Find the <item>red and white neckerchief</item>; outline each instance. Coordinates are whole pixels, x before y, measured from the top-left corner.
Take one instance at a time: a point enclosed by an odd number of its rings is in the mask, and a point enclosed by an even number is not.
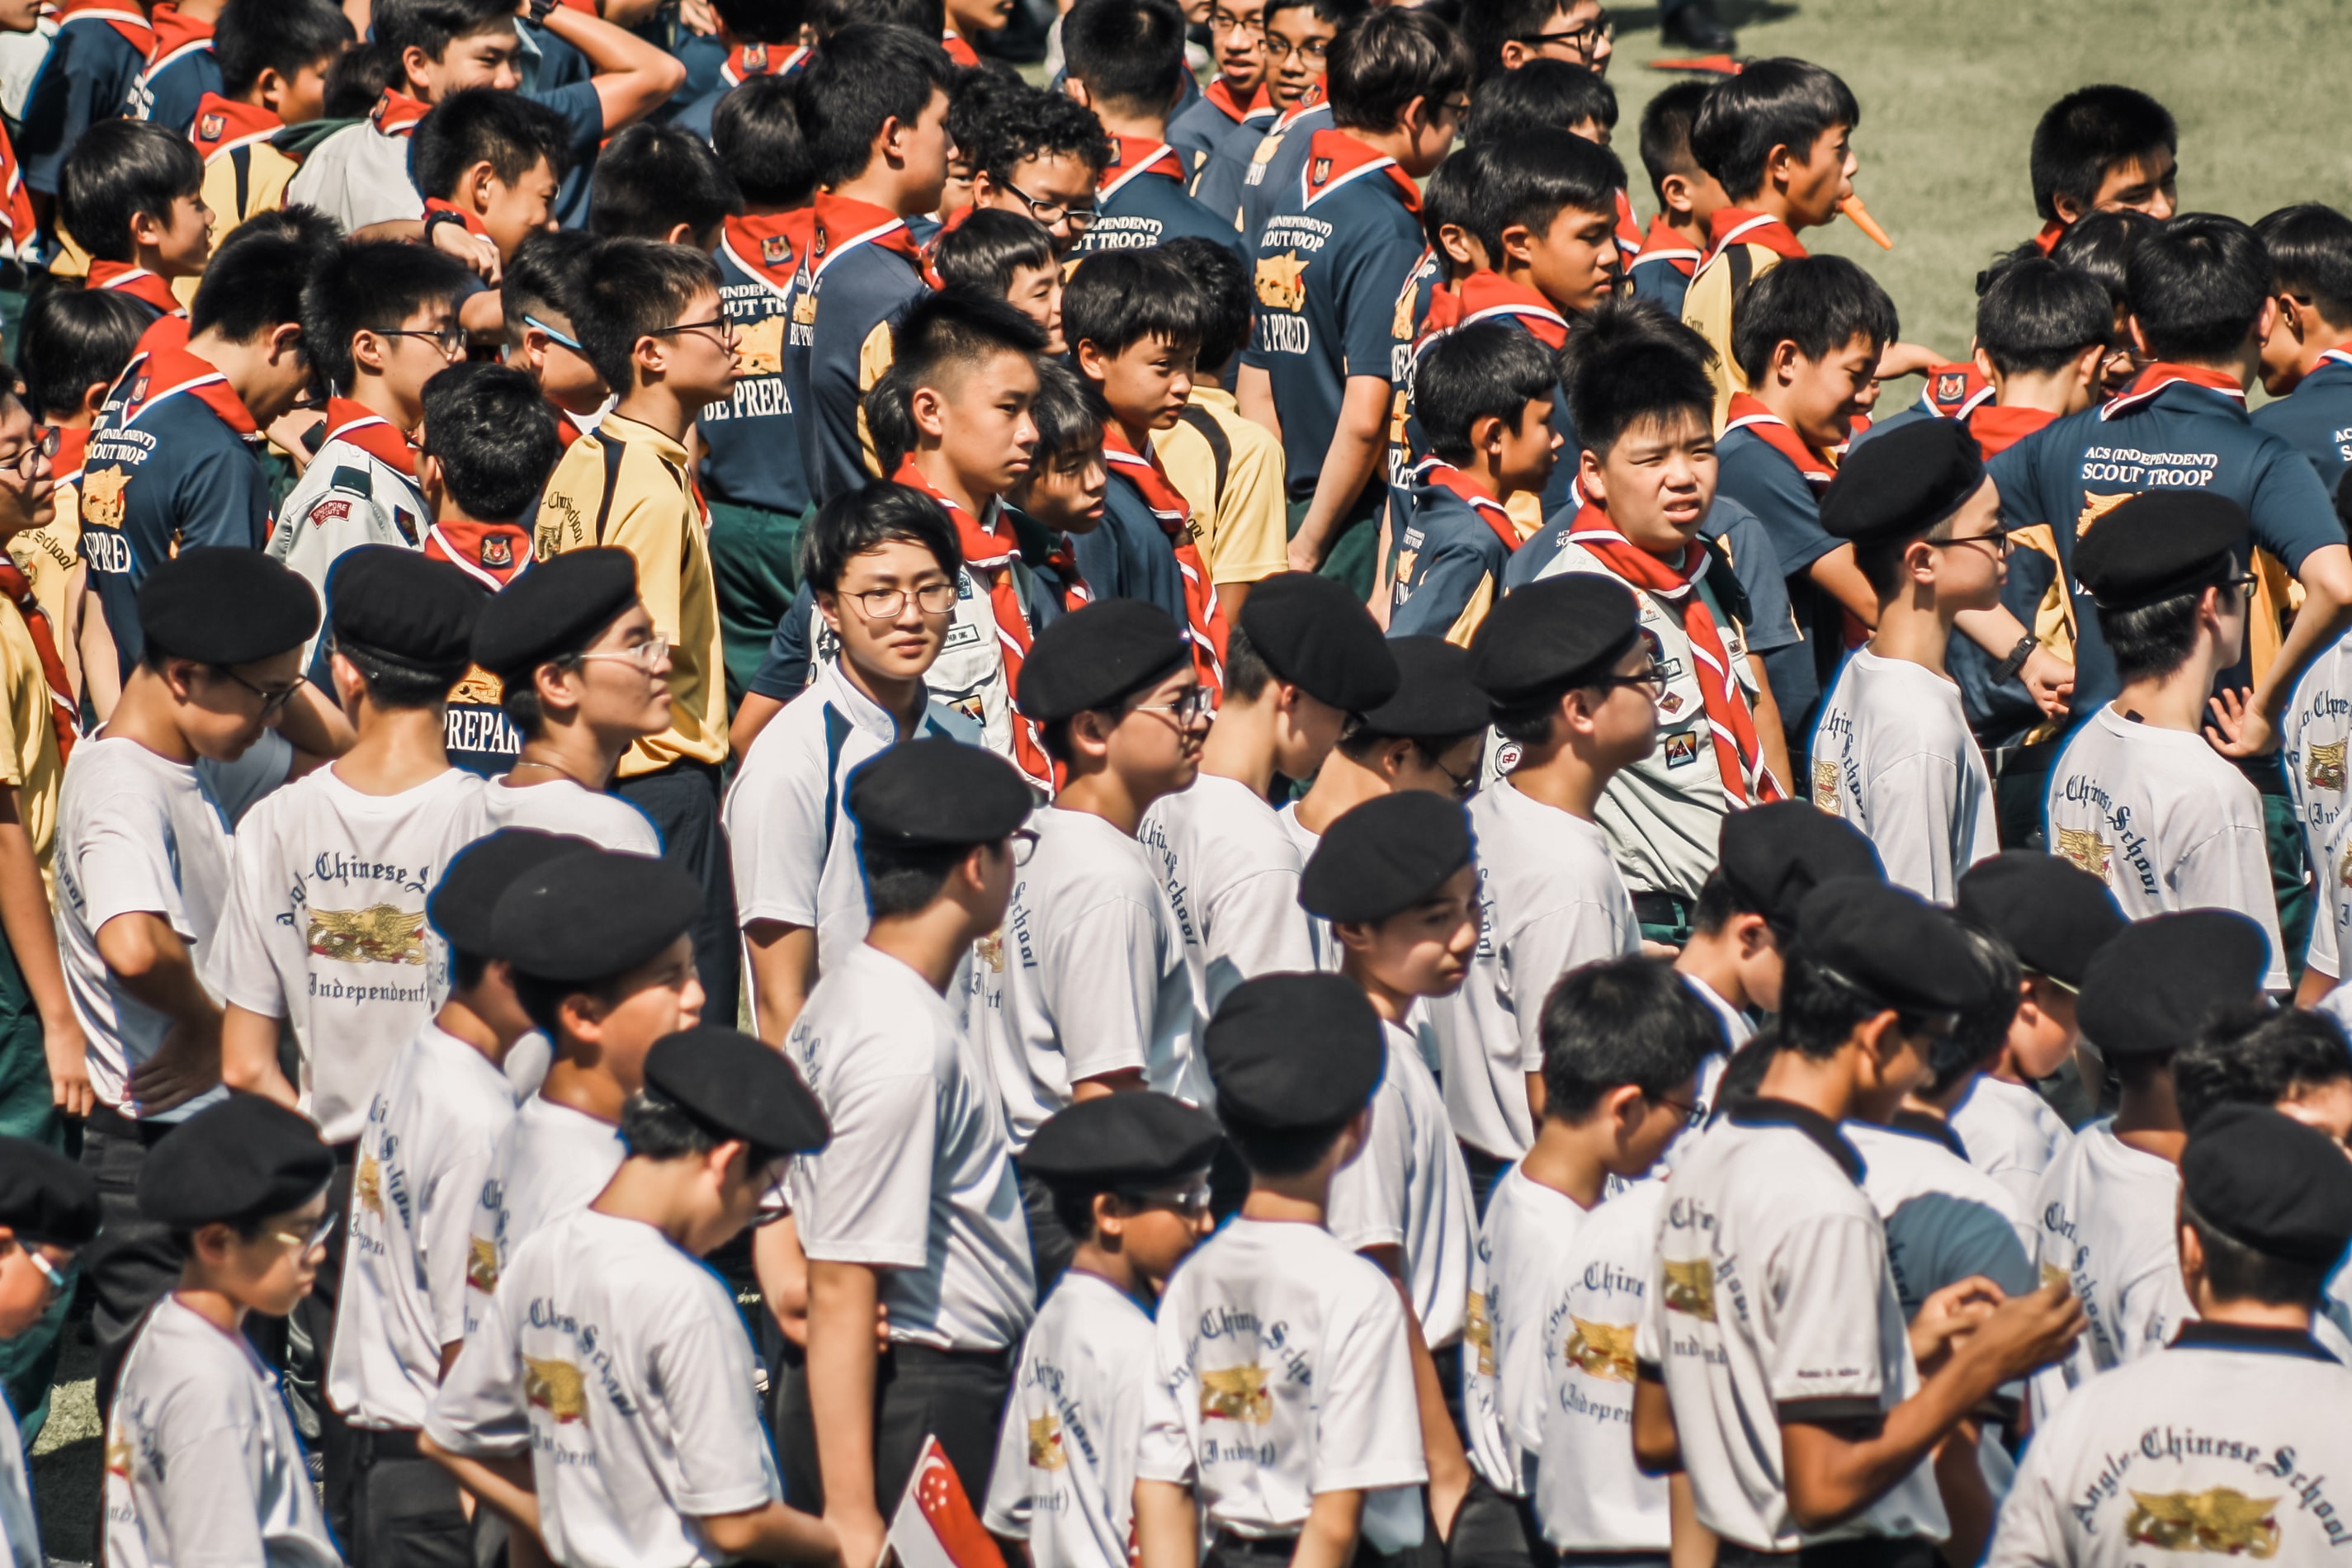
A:
[[[792,74],[803,67],[813,52],[807,46],[796,46],[789,50],[763,43],[740,45],[731,51],[720,68],[721,80],[730,89],[749,79],[766,75],[784,76]]]
[[[1710,216],[1710,244],[1706,262],[1710,263],[1734,244],[1750,244],[1763,246],[1785,259],[1800,259],[1809,255],[1784,221],[1770,215],[1728,206]]]
[[[1945,363],[1933,366],[1927,371],[1920,402],[1921,408],[1936,416],[1966,420],[1995,395],[1995,389],[1973,363]]]
[[[947,29],[942,36],[942,47],[958,66],[969,68],[980,66],[982,62],[977,51],[953,29]]]
[[[1868,414],[1857,413],[1852,416],[1846,438],[1828,448],[1830,456],[1836,461],[1842,464],[1854,444],[1864,437],[1875,422]]]
[[[1624,265],[1629,268],[1643,252],[1645,238],[1625,189],[1621,186],[1615,189],[1615,223],[1614,238]]]
[[[512,522],[486,522],[453,519],[433,523],[427,530],[421,552],[429,559],[446,562],[494,592],[503,589],[531,564],[532,552],[530,531]]]
[[[235,150],[269,140],[285,128],[281,117],[266,108],[234,100],[210,91],[203,95],[191,127],[191,140],[206,163]]]
[[[1237,99],[1224,78],[1219,76],[1203,92],[1203,97],[1232,121],[1241,123],[1255,120],[1272,120],[1276,115],[1268,85],[1263,81],[1245,103]]]
[[[214,46],[215,25],[184,16],[175,0],[160,0],[152,8],[151,25],[152,39],[142,79],[150,79],[170,65],[193,54],[210,51]]]
[[[1813,449],[1780,417],[1750,393],[1738,393],[1731,397],[1724,436],[1745,428],[1789,460],[1817,497],[1835,478],[1836,463],[1832,456]]]
[[[1103,454],[1108,468],[1134,487],[1169,540],[1182,577],[1189,633],[1196,675],[1221,699],[1223,690],[1223,663],[1228,649],[1228,624],[1218,601],[1208,566],[1200,553],[1192,524],[1190,503],[1168,477],[1153,447],[1138,452],[1114,421],[1106,421],[1103,429]]]
[[[52,458],[53,484],[58,488],[80,482],[85,463],[87,449],[91,432],[88,426],[53,426],[58,438],[58,448]]]
[[[1097,177],[1097,203],[1106,202],[1141,175],[1157,174],[1175,181],[1181,188],[1187,175],[1182,155],[1167,142],[1116,134],[1112,139],[1114,157]]]
[[[2060,220],[2053,219],[2044,225],[2033,237],[2032,242],[2043,256],[2049,255],[2067,231],[2069,226]]]
[[[1465,503],[1493,531],[1507,550],[1516,551],[1523,539],[1505,506],[1458,468],[1433,457],[1416,466],[1413,477],[1418,483],[1427,487],[1444,489]]]
[[[373,126],[379,133],[392,137],[408,137],[429,110],[429,106],[394,89],[387,88],[368,117]]]
[[[818,278],[842,257],[861,247],[870,245],[897,253],[919,271],[925,263],[920,248],[902,218],[877,205],[821,191],[816,195],[811,212],[808,266],[813,278]]]
[[[168,315],[185,315],[184,309],[172,291],[169,283],[159,275],[133,264],[109,260],[92,259],[86,285],[92,289],[121,291],[157,308]]]
[[[1640,265],[1666,264],[1686,278],[1693,277],[1706,255],[1701,249],[1692,247],[1686,237],[1671,225],[1664,214],[1655,216],[1642,242],[1638,260]]]
[[[2340,365],[2352,366],[2352,348],[2339,347],[2324,351],[2319,357],[2323,362]]]
[[[1988,404],[1978,406],[1967,419],[1969,429],[1978,441],[1982,458],[1990,459],[2053,422],[2058,416],[2043,410],[2020,406],[2006,406]]]
[[[78,21],[95,20],[108,24],[144,58],[153,51],[154,40],[152,27],[147,16],[135,5],[125,4],[121,0],[68,0],[54,13],[60,27]]]
[[[1311,134],[1308,157],[1301,174],[1304,203],[1309,208],[1339,188],[1370,176],[1384,174],[1391,180],[1408,211],[1418,215],[1421,209],[1420,186],[1389,156],[1339,130],[1318,130]]]
[[[165,318],[151,327],[117,384],[128,389],[117,427],[128,426],[168,399],[184,395],[204,404],[242,438],[258,436],[259,426],[218,368],[187,349],[185,321]]]
[[[2247,395],[2243,385],[2233,374],[2175,363],[2155,362],[2147,365],[2125,392],[2109,400],[2099,410],[2102,421],[2138,409],[2171,385],[2184,384],[2218,393],[2243,405]]]
[[[1326,77],[1318,76],[1309,84],[1297,103],[1286,110],[1280,111],[1267,132],[1269,137],[1285,133],[1307,113],[1325,105],[1328,98]]]
[[[740,269],[782,296],[789,291],[803,258],[811,250],[815,217],[813,208],[799,208],[781,214],[728,217],[724,223],[719,248]]]
[[[936,487],[908,456],[892,476],[893,481],[928,495],[941,506],[955,526],[965,567],[987,584],[1007,693],[1018,692],[1021,669],[1033,644],[1033,632],[1012,567],[1021,555],[1014,531],[1003,516],[1001,501],[992,499],[981,519]],[[1043,747],[1040,728],[1015,707],[1013,715],[1013,762],[1034,784],[1051,792],[1056,782],[1052,762]]]
[[[32,591],[26,573],[12,560],[0,552],[0,593],[16,606],[30,634],[51,700],[48,711],[61,764],[68,761],[76,741],[79,738],[79,705],[59,656],[50,620]]]
[[[1601,509],[1587,501],[1579,510],[1566,539],[1582,547],[1625,583],[1674,606],[1691,652],[1727,805],[1734,810],[1786,798],[1784,788],[1766,766],[1751,710],[1730,668],[1731,659],[1720,625],[1696,588],[1712,563],[1709,552],[1695,540],[1686,544],[1681,563],[1675,566],[1633,544]]]
[[[554,416],[561,447],[566,449],[590,432],[591,426],[582,425],[573,414],[551,401],[549,405]]]
[[[0,201],[4,201],[10,254],[20,258],[27,258],[37,238],[37,225],[19,162],[4,128],[0,128]]]
[[[1537,289],[1505,278],[1491,269],[1480,269],[1458,284],[1459,315],[1454,326],[1466,327],[1486,321],[1509,319],[1552,351],[1563,347],[1569,326],[1566,318]]]
[[[356,401],[331,395],[326,408],[324,442],[341,441],[414,481],[417,475],[417,451],[389,421]]]

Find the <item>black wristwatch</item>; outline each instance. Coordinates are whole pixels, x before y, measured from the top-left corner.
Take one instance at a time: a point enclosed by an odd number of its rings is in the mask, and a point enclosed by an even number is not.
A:
[[[446,224],[464,225],[464,218],[457,212],[446,210],[436,210],[425,213],[423,221],[423,239],[429,247],[433,242],[433,234],[436,226]]]
[[[530,17],[535,23],[543,25],[548,16],[560,2],[560,0],[527,0]]]
[[[2038,646],[2037,638],[2029,632],[1994,666],[1991,673],[1996,682],[2005,682],[2018,676]]]

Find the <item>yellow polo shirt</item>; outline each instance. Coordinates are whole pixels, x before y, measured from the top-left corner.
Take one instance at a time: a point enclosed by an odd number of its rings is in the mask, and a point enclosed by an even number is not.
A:
[[[1219,388],[1195,384],[1187,416],[1169,429],[1153,432],[1153,444],[1170,479],[1192,507],[1196,543],[1216,584],[1250,584],[1287,569],[1286,506],[1284,450],[1270,432],[1240,414],[1234,395]],[[1220,490],[1216,451],[1192,418],[1204,415],[1223,435],[1229,456]]]
[[[47,885],[50,877],[63,766],[50,714],[52,698],[29,627],[15,604],[0,597],[0,783],[16,790],[18,818],[28,834]]]

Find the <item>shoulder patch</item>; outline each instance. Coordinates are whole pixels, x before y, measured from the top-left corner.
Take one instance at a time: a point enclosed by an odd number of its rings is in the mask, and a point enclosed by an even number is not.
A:
[[[364,468],[342,465],[336,468],[331,477],[330,489],[346,490],[364,497],[371,493],[370,475]]]

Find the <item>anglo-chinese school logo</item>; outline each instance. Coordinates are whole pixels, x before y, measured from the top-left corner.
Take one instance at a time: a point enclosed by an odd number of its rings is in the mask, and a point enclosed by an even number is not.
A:
[[[128,1436],[118,1429],[106,1444],[104,1450],[104,1467],[108,1475],[121,1477],[127,1480],[131,1473],[133,1458],[133,1447]]]
[[[547,1411],[558,1424],[583,1420],[587,1413],[584,1381],[578,1366],[559,1359],[543,1360],[524,1356],[524,1394],[529,1404]]]
[[[1835,761],[1816,760],[1812,763],[1812,787],[1813,804],[1819,808],[1835,815],[1838,810],[1838,768]]]
[[[310,953],[345,963],[424,965],[427,962],[424,934],[425,916],[422,911],[404,911],[391,904],[375,904],[355,911],[311,910],[305,936]]]
[[[2078,542],[2103,517],[2139,493],[2127,491],[2110,495],[2085,492],[2084,505],[2077,517],[2076,534]]]
[[[495,1247],[491,1241],[479,1237],[469,1237],[467,1281],[475,1289],[486,1295],[494,1294],[499,1278],[499,1268]]]
[[[1635,1380],[1635,1327],[1630,1324],[1621,1325],[1593,1322],[1570,1316],[1571,1330],[1563,1345],[1563,1360],[1592,1378],[1632,1384]]]
[[[1683,1261],[1663,1260],[1664,1284],[1661,1300],[1665,1309],[1709,1322],[1716,1321],[1715,1284],[1711,1263],[1703,1258]]]
[[[1204,1419],[1225,1419],[1251,1425],[1264,1425],[1272,1418],[1272,1403],[1265,1369],[1253,1363],[1228,1368],[1206,1369],[1201,1372],[1200,1415]]]
[[[1260,302],[1272,309],[1296,312],[1303,307],[1305,263],[1292,251],[1279,256],[1261,258],[1256,264],[1255,289]]]
[[[1496,1373],[1493,1346],[1493,1333],[1486,1294],[1474,1290],[1467,1294],[1465,1323],[1463,1331],[1465,1341],[1475,1348],[1477,1375],[1493,1376]]]
[[[1027,1421],[1028,1463],[1034,1470],[1057,1470],[1066,1468],[1067,1460],[1060,1425],[1051,1413]]]
[[[80,480],[79,518],[86,524],[112,529],[121,528],[125,510],[124,490],[131,476],[126,469],[117,467],[86,471]]]
[[[381,1218],[383,1215],[383,1196],[381,1166],[373,1154],[362,1154],[356,1166],[353,1180],[353,1195],[355,1202]]]
[[[2113,847],[2100,836],[2095,828],[2075,828],[2057,827],[2055,853],[2079,868],[2105,880],[2109,879]]]
[[[2071,1289],[2072,1279],[2067,1269],[2053,1264],[2044,1263],[2040,1268],[2041,1285],[2045,1289],[2058,1287]]]
[[[2132,1491],[2133,1506],[2122,1530],[2127,1541],[2168,1552],[2221,1554],[2264,1561],[2276,1555],[2282,1536],[2273,1510],[2280,1499],[2252,1498],[2225,1486],[2196,1493],[2146,1494]]]
[[[2306,778],[2309,784],[2315,788],[2341,791],[2346,785],[2347,741],[2339,740],[2336,742],[2312,745],[2308,750]]]
[[[198,128],[198,140],[205,142],[217,142],[226,131],[226,117],[220,112],[208,112],[200,117]]]

